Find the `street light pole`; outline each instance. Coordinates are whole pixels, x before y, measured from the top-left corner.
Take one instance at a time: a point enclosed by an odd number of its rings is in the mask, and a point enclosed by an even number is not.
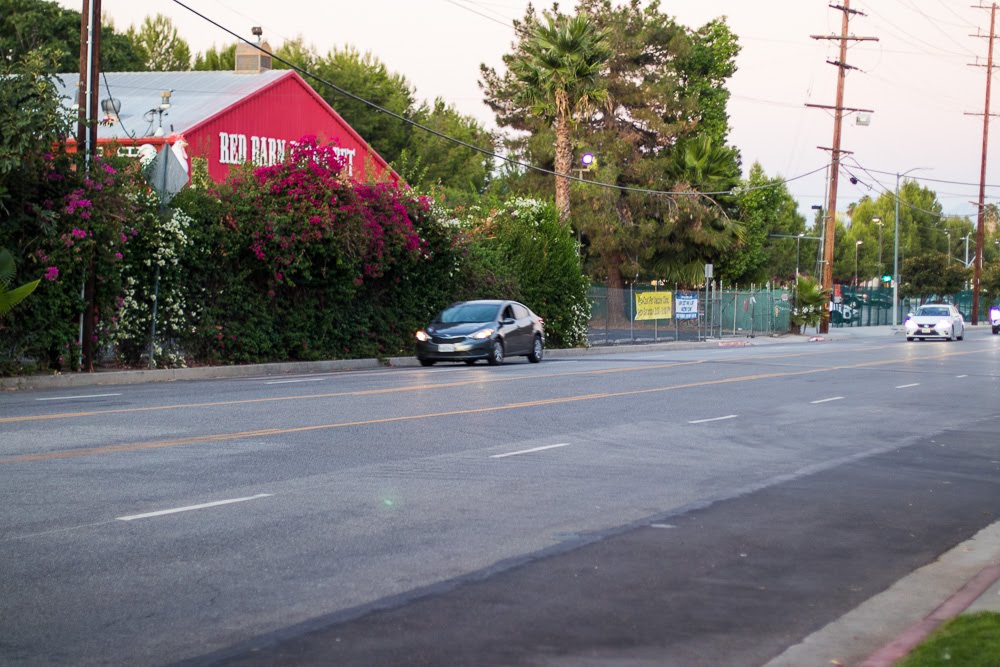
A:
[[[796,241],[796,270],[795,272],[796,280],[797,282],[800,274],[799,266],[800,268],[800,244],[801,240],[804,236],[804,232],[797,234]]]
[[[916,170],[928,170],[932,168],[915,167],[902,173],[896,173],[895,203],[894,230],[894,259],[893,282],[893,326],[898,328],[899,322],[899,298],[898,291],[900,278],[899,269],[899,200],[900,178]]]
[[[883,234],[883,223],[881,217],[876,216],[871,219],[879,227],[879,238],[878,261],[878,270],[880,277],[883,273],[882,258]]]
[[[855,262],[854,283],[855,291],[858,286],[858,255],[859,247],[863,244],[863,240],[857,240],[855,246]]]
[[[945,230],[945,234],[947,238],[947,243],[948,251],[947,249],[948,256],[948,260],[947,265],[952,261],[950,246],[950,230]]]

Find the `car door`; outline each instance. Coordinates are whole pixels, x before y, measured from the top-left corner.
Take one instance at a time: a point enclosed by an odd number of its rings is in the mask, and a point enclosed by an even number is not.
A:
[[[954,306],[950,306],[955,334],[959,337],[964,337],[964,318],[959,310]]]
[[[519,329],[512,305],[508,303],[503,308],[500,313],[499,331],[504,342],[505,354],[508,356],[523,354],[521,350],[523,343],[520,339],[519,333]]]
[[[533,324],[530,311],[523,305],[515,302],[511,304],[517,325],[517,333],[519,354],[527,354],[532,350]]]

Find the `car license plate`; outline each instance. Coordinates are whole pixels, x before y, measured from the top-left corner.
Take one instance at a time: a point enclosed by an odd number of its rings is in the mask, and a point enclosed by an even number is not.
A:
[[[931,333],[931,330],[927,328],[923,329],[921,329],[921,333],[923,333],[927,334]]]
[[[438,352],[455,352],[455,344],[438,344]]]

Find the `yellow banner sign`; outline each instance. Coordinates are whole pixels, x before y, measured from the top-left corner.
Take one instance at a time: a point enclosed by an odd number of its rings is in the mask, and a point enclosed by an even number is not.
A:
[[[673,297],[672,292],[646,292],[636,294],[636,320],[645,320],[668,319],[673,318]]]

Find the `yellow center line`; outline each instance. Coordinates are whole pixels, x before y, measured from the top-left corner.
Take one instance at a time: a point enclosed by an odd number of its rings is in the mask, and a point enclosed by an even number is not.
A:
[[[412,386],[288,396],[210,402],[96,410],[0,418],[0,423],[15,423],[86,417],[113,414],[124,414],[142,412],[230,406],[300,400],[310,400],[356,396],[368,396],[460,387],[485,383],[508,382],[580,375],[594,375],[620,373],[662,369],[679,366],[702,364],[705,360],[697,360],[688,362],[675,362],[641,366],[560,373],[537,374],[529,376],[480,378],[450,382],[421,384]]]
[[[0,423],[17,423],[88,417],[115,414],[125,414],[158,411],[221,407],[301,400],[311,400],[357,396],[368,396],[460,387],[484,383],[509,382],[572,376],[611,374],[658,370],[674,367],[702,364],[711,361],[715,363],[790,358],[825,354],[822,350],[777,355],[763,354],[745,356],[735,359],[698,360],[686,362],[673,362],[639,366],[558,373],[535,374],[530,376],[480,378],[451,382],[431,383],[402,387],[263,398],[139,407],[70,412],[0,418]],[[865,348],[871,350],[889,346]]]
[[[382,424],[522,409],[585,401],[658,393],[732,383],[823,373],[915,361],[916,360],[884,360],[854,364],[783,372],[762,373],[686,383],[660,387],[613,392],[595,393],[485,407],[401,416],[285,428],[277,428],[185,437],[174,439],[27,454],[0,459],[0,464],[40,461],[137,451],[195,444],[299,433],[322,430]],[[971,351],[946,353],[924,357],[918,360],[969,355],[979,351]]]

